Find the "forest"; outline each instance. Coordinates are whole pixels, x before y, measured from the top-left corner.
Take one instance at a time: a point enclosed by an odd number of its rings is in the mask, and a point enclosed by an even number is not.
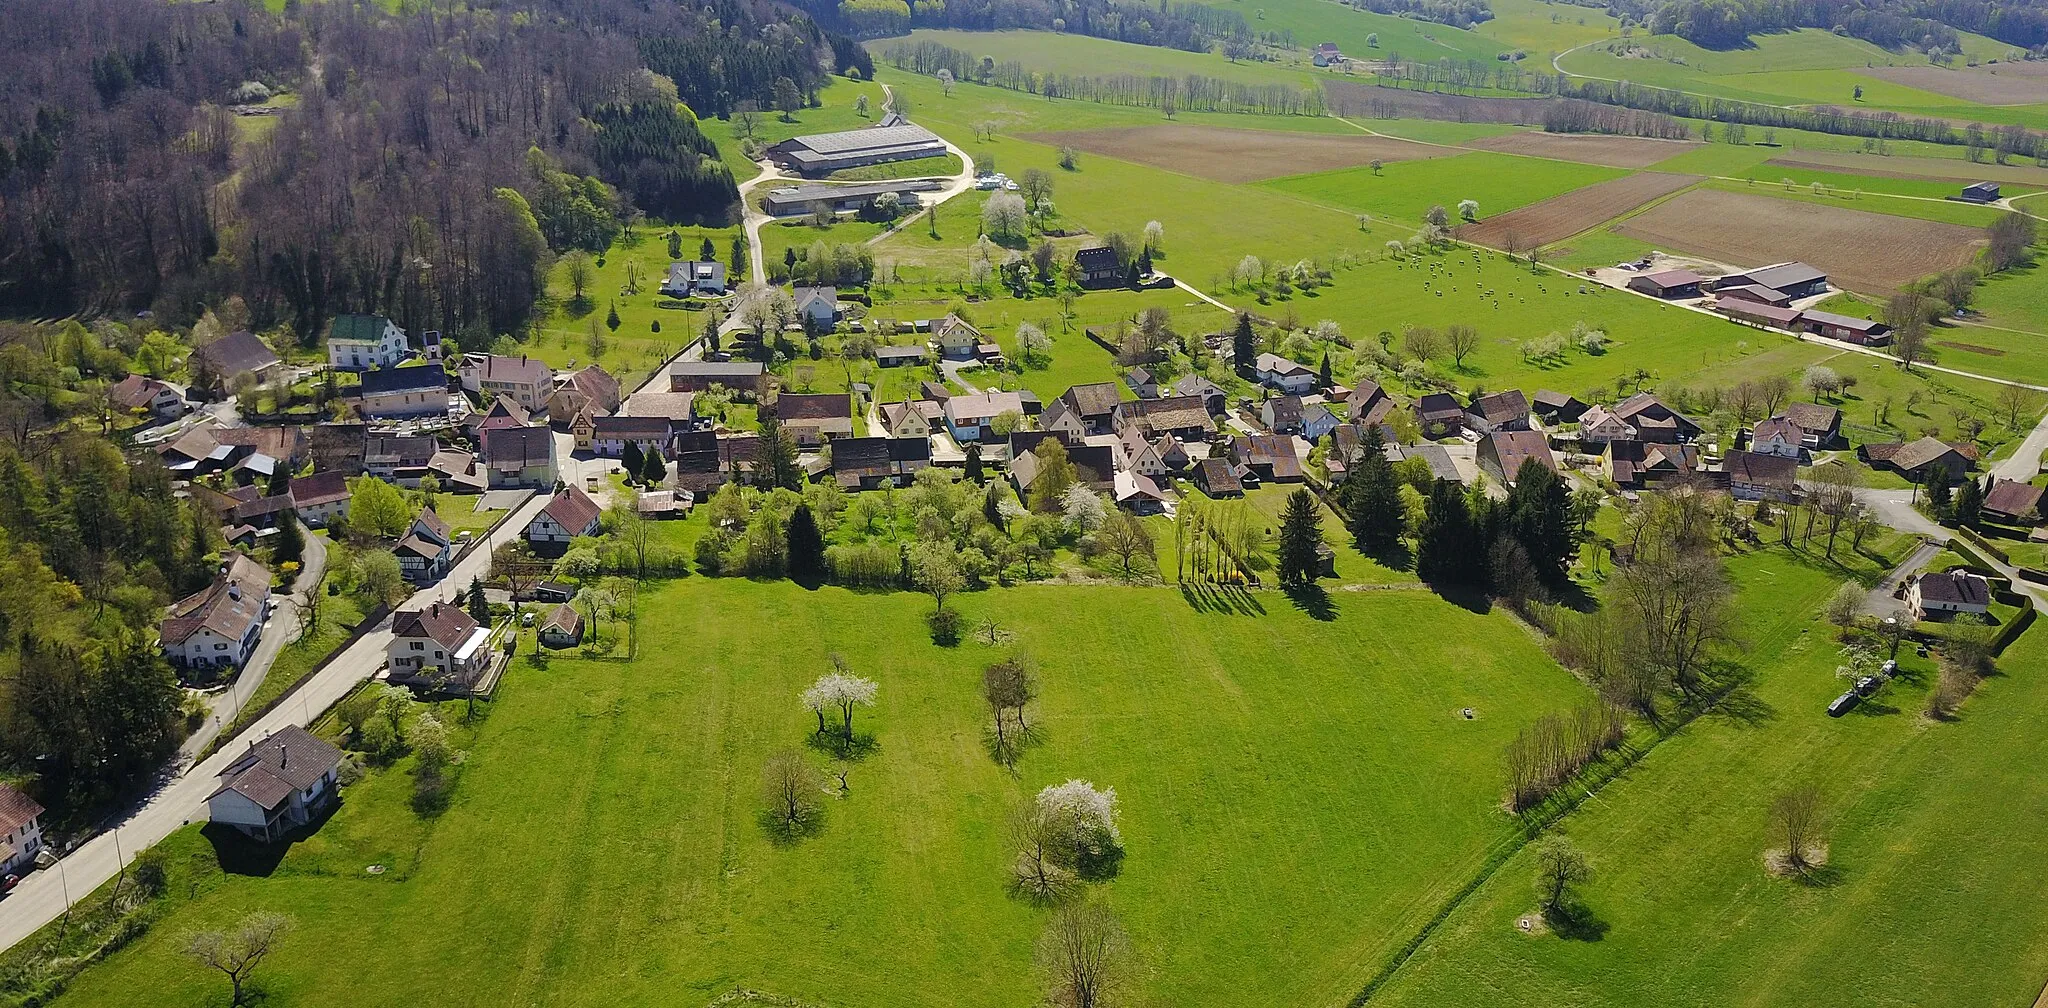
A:
[[[374,5],[306,4],[280,16],[246,0],[184,5],[145,0],[21,0],[0,5],[0,35],[21,42],[0,81],[0,312],[33,316],[150,311],[170,323],[191,322],[202,306],[241,296],[256,328],[287,325],[309,346],[335,313],[386,312],[408,329],[437,329],[480,346],[531,321],[551,256],[570,248],[593,248],[635,217],[723,224],[737,212],[737,187],[695,117],[724,114],[743,100],[767,104],[778,81],[812,97],[834,64],[866,58],[798,14],[738,0],[691,8],[613,0],[517,0],[483,9],[426,5],[389,15]],[[250,131],[251,108],[276,94],[289,99],[260,110],[275,128]]]
[[[1957,30],[1981,34],[2016,47],[2037,51],[2048,44],[2048,8],[2037,2],[1992,0],[1661,0],[1612,0],[1582,4],[1602,8],[1625,22],[1647,26],[1652,33],[1671,33],[1709,49],[1745,48],[1751,35],[1800,28],[1832,30],[1890,49],[1911,48],[1951,56],[1960,51]]]

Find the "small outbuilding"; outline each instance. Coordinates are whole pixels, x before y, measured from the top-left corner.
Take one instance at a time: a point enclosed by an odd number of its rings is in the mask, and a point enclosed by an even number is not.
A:
[[[1681,269],[1670,269],[1631,277],[1626,285],[1629,289],[1663,299],[1682,299],[1701,297],[1703,278],[1689,270]]]

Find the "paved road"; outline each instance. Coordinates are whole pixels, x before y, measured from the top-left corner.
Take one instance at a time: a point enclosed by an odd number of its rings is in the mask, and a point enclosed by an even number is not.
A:
[[[2033,429],[2009,457],[1993,466],[1991,472],[1996,477],[2023,482],[2030,481],[2040,473],[2043,454],[2048,450],[2048,415],[2044,415],[2042,419]]]
[[[300,613],[304,607],[307,590],[322,590],[318,583],[327,563],[326,540],[306,529],[303,569],[297,581],[297,591],[275,597],[276,605],[250,659],[229,689],[208,699],[210,714],[207,722],[181,745],[181,754],[188,759],[205,750],[217,734],[233,721],[267,676],[282,647],[300,637]]]
[[[136,854],[182,826],[205,818],[205,802],[223,768],[253,743],[288,724],[303,725],[381,670],[390,633],[387,623],[366,634],[336,656],[286,703],[266,714],[211,757],[170,777],[117,826],[75,849],[54,867],[32,873],[0,903],[0,949],[11,947],[63,913],[69,899],[79,899],[111,879]],[[452,601],[473,579],[488,571],[491,549],[517,537],[551,496],[537,493],[457,563],[447,578],[401,603],[401,609],[418,609],[434,601]]]
[[[1957,533],[1943,527],[1912,507],[1913,490],[1907,489],[1860,489],[1854,492],[1859,502],[1872,509],[1884,523],[1899,530],[1928,536],[1942,541],[1957,537]],[[1987,554],[1983,557],[1996,571],[2010,580],[2015,590],[2024,592],[2034,598],[2038,604],[2048,605],[2048,590],[2031,582],[2021,579],[2013,566],[1999,562],[1996,557]]]

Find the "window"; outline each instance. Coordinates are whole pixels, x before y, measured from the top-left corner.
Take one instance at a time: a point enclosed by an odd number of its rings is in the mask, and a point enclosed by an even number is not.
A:
[[[216,643],[214,646],[214,650],[219,651],[223,651],[227,649],[227,643]]]
[[[411,650],[423,650],[424,646],[423,642],[413,641],[410,645]]]

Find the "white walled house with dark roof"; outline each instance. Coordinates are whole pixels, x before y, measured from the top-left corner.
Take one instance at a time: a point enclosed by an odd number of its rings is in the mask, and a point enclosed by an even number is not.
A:
[[[565,546],[573,538],[592,535],[597,532],[601,515],[601,507],[580,488],[571,486],[556,494],[546,507],[532,519],[526,532],[527,541],[536,545],[552,545]]]
[[[396,419],[447,415],[450,404],[446,374],[439,364],[419,364],[364,372],[361,377],[362,416],[374,419]]]
[[[267,610],[271,580],[270,572],[239,552],[226,561],[210,586],[170,606],[160,626],[161,647],[172,664],[184,668],[226,668],[242,666],[256,646]]]
[[[249,750],[221,771],[219,786],[207,799],[210,820],[234,828],[259,841],[270,842],[309,822],[338,802],[338,773],[342,757],[340,749],[294,725],[287,725],[260,741],[252,742]]]
[[[336,317],[331,323],[327,345],[329,367],[338,371],[361,372],[376,368],[390,368],[398,366],[409,354],[405,332],[384,316],[353,314]]]
[[[1982,614],[1988,612],[1991,599],[1989,579],[1967,571],[1959,571],[1922,573],[1907,585],[1906,600],[1917,618],[1924,620],[1935,614]]]
[[[393,684],[424,691],[473,686],[488,669],[490,628],[480,624],[458,606],[437,602],[419,610],[402,610],[393,617],[392,638],[387,645],[388,680]]]
[[[511,399],[530,412],[544,409],[548,399],[554,390],[554,374],[549,366],[535,358],[473,353],[464,355],[458,370],[463,388],[467,391]]]

